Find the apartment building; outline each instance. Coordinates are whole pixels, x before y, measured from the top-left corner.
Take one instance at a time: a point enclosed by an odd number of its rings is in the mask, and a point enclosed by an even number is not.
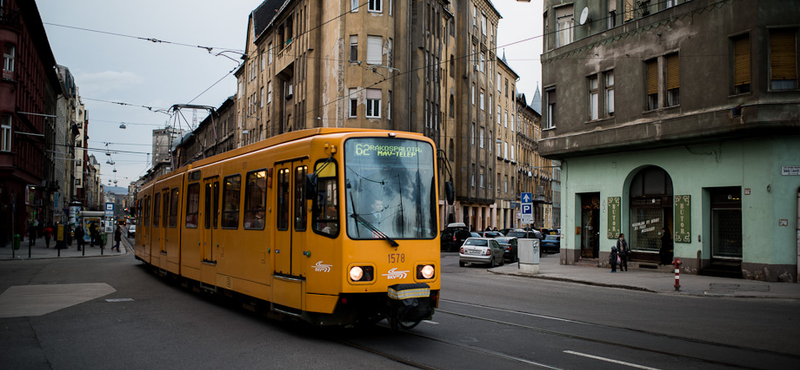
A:
[[[718,0],[631,1],[627,0],[584,1],[546,0],[544,9],[543,100],[544,131],[539,146],[542,155],[561,162],[562,262],[570,264],[583,259],[605,261],[618,235],[625,232],[633,251],[632,260],[637,265],[652,267],[680,258],[684,272],[727,276],[770,281],[798,281],[798,196],[800,189],[800,86],[798,82],[798,25],[800,1]]]

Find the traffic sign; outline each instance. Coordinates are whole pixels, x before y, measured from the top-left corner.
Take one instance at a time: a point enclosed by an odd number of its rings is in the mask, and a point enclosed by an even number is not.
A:
[[[521,222],[524,224],[533,224],[533,213],[532,198],[531,193],[521,193]]]

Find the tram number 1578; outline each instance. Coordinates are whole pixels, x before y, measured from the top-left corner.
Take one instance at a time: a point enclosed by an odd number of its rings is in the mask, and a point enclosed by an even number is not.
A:
[[[391,263],[404,263],[405,261],[405,254],[403,253],[393,253],[388,255],[388,262]]]

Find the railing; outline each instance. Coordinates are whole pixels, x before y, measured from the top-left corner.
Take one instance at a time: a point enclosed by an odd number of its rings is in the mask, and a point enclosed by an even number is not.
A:
[[[21,29],[20,14],[19,10],[7,7],[2,7],[0,10],[0,26],[11,27],[17,29]]]

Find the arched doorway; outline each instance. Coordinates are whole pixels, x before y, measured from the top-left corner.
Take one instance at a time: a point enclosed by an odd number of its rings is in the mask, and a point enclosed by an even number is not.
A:
[[[632,259],[657,263],[667,259],[671,261],[672,257],[673,203],[673,189],[671,177],[664,169],[656,166],[648,166],[639,170],[631,181],[629,189],[629,213],[630,227],[628,240],[633,254]],[[662,237],[662,227],[667,230],[666,235]],[[660,256],[659,252],[668,254]]]

